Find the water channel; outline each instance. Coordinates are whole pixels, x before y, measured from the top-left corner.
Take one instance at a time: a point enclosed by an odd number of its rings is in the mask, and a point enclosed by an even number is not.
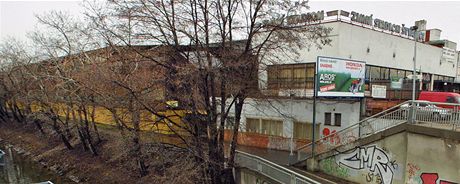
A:
[[[55,184],[66,184],[71,182],[67,181],[60,177],[41,167],[35,162],[17,153],[12,147],[7,147],[0,144],[0,184],[21,184],[46,183],[48,180]]]

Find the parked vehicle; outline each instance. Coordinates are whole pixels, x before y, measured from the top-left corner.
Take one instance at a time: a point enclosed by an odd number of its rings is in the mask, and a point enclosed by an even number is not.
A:
[[[423,100],[432,102],[447,103],[451,103],[460,104],[460,94],[452,92],[438,92],[422,91],[419,96],[418,100]],[[437,105],[440,107],[453,109],[454,107],[455,106],[447,105]]]
[[[418,118],[437,120],[441,119],[445,119],[452,115],[450,109],[442,108],[430,103],[430,101],[426,101],[420,100],[415,102],[415,109]],[[411,108],[411,104],[409,103],[407,104],[401,105],[400,108],[405,110],[406,111],[402,111],[407,115],[408,114]]]

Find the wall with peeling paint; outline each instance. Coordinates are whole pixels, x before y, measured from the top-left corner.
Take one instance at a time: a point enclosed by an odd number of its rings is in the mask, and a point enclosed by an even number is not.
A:
[[[310,141],[311,132],[307,132],[308,141],[307,139],[297,140],[293,138],[294,130],[293,122],[312,124],[313,114],[313,99],[267,99],[261,100],[251,99],[247,99],[244,106],[241,119],[240,134],[238,137],[238,143],[242,145],[253,146],[281,150],[287,150],[294,149]],[[317,100],[316,122],[318,127],[316,130],[315,138],[324,137],[324,130],[326,129],[330,132],[338,131],[351,125],[359,122],[360,108],[360,102],[355,99],[341,100],[327,99]],[[283,122],[283,131],[282,136],[273,136],[249,132],[246,131],[246,124],[247,118],[258,119],[265,119],[278,120]],[[325,112],[329,112],[333,114],[338,113],[342,114],[341,117],[341,126],[330,126],[324,125]],[[227,130],[226,135],[226,140],[228,140],[231,136]],[[233,116],[234,109],[229,110],[229,116]],[[332,117],[332,121],[334,121],[334,117]]]

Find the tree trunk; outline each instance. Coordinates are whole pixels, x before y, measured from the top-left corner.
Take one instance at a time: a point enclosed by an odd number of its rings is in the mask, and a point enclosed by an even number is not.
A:
[[[98,130],[95,120],[96,108],[97,107],[93,104],[90,117],[91,118],[91,122],[95,133],[96,135],[98,145],[101,141],[101,138],[99,133]]]
[[[73,109],[69,107],[68,106],[65,114],[64,127],[65,125],[65,131],[67,135],[67,137],[71,138],[72,136],[71,132],[70,131],[70,125],[69,127],[70,119],[70,113],[71,109],[73,112]]]
[[[136,159],[140,173],[141,178],[142,177],[148,175],[148,171],[144,161],[142,150],[142,147],[140,141],[140,112],[136,105],[134,104],[132,109],[132,119],[134,132],[133,143],[133,152],[134,156]]]
[[[53,122],[53,128],[57,134],[61,137],[61,139],[68,150],[72,150],[73,148],[68,139],[62,132],[60,129],[60,128],[58,124],[56,115],[52,114],[51,116],[52,116],[51,118]]]
[[[81,143],[85,151],[88,151],[89,149],[89,147],[86,140],[85,136],[83,132],[84,132],[84,128],[82,126],[83,119],[81,110],[79,108],[78,110],[78,114],[79,120],[78,118],[78,123],[77,127],[80,140]],[[77,121],[76,118],[75,121]]]
[[[228,167],[230,168],[234,168],[235,166],[234,160],[236,155],[237,140],[239,127],[240,127],[241,115],[244,103],[245,98],[243,97],[236,97],[238,98],[236,103],[235,106],[235,120],[233,129],[232,138],[230,145],[230,151],[228,163]]]
[[[79,130],[77,130],[78,132],[79,138],[84,150],[87,151],[89,150],[89,148],[86,142],[86,139],[85,139],[81,129],[81,127],[76,128]]]
[[[20,121],[19,117],[17,113],[14,109],[14,107],[12,103],[10,104],[12,105],[9,105],[10,110],[12,115],[13,115],[13,119],[17,122],[21,122]]]
[[[84,128],[83,130],[84,134],[83,134],[85,138],[86,139],[91,152],[94,156],[97,156],[98,154],[96,149],[93,143],[91,133],[89,127],[89,121],[86,106],[84,106],[82,107],[84,118]]]
[[[41,122],[40,120],[36,119],[32,121],[34,122],[34,123],[37,128],[41,133],[43,135],[45,135],[45,133],[42,127]]]

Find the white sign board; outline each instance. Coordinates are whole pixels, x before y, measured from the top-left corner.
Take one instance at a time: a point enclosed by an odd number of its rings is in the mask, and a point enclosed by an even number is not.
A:
[[[456,52],[455,50],[444,47],[443,49],[442,56],[442,60],[447,61],[445,62],[455,63],[456,59]]]
[[[387,86],[383,85],[372,85],[372,97],[375,98],[386,98],[386,92]]]

